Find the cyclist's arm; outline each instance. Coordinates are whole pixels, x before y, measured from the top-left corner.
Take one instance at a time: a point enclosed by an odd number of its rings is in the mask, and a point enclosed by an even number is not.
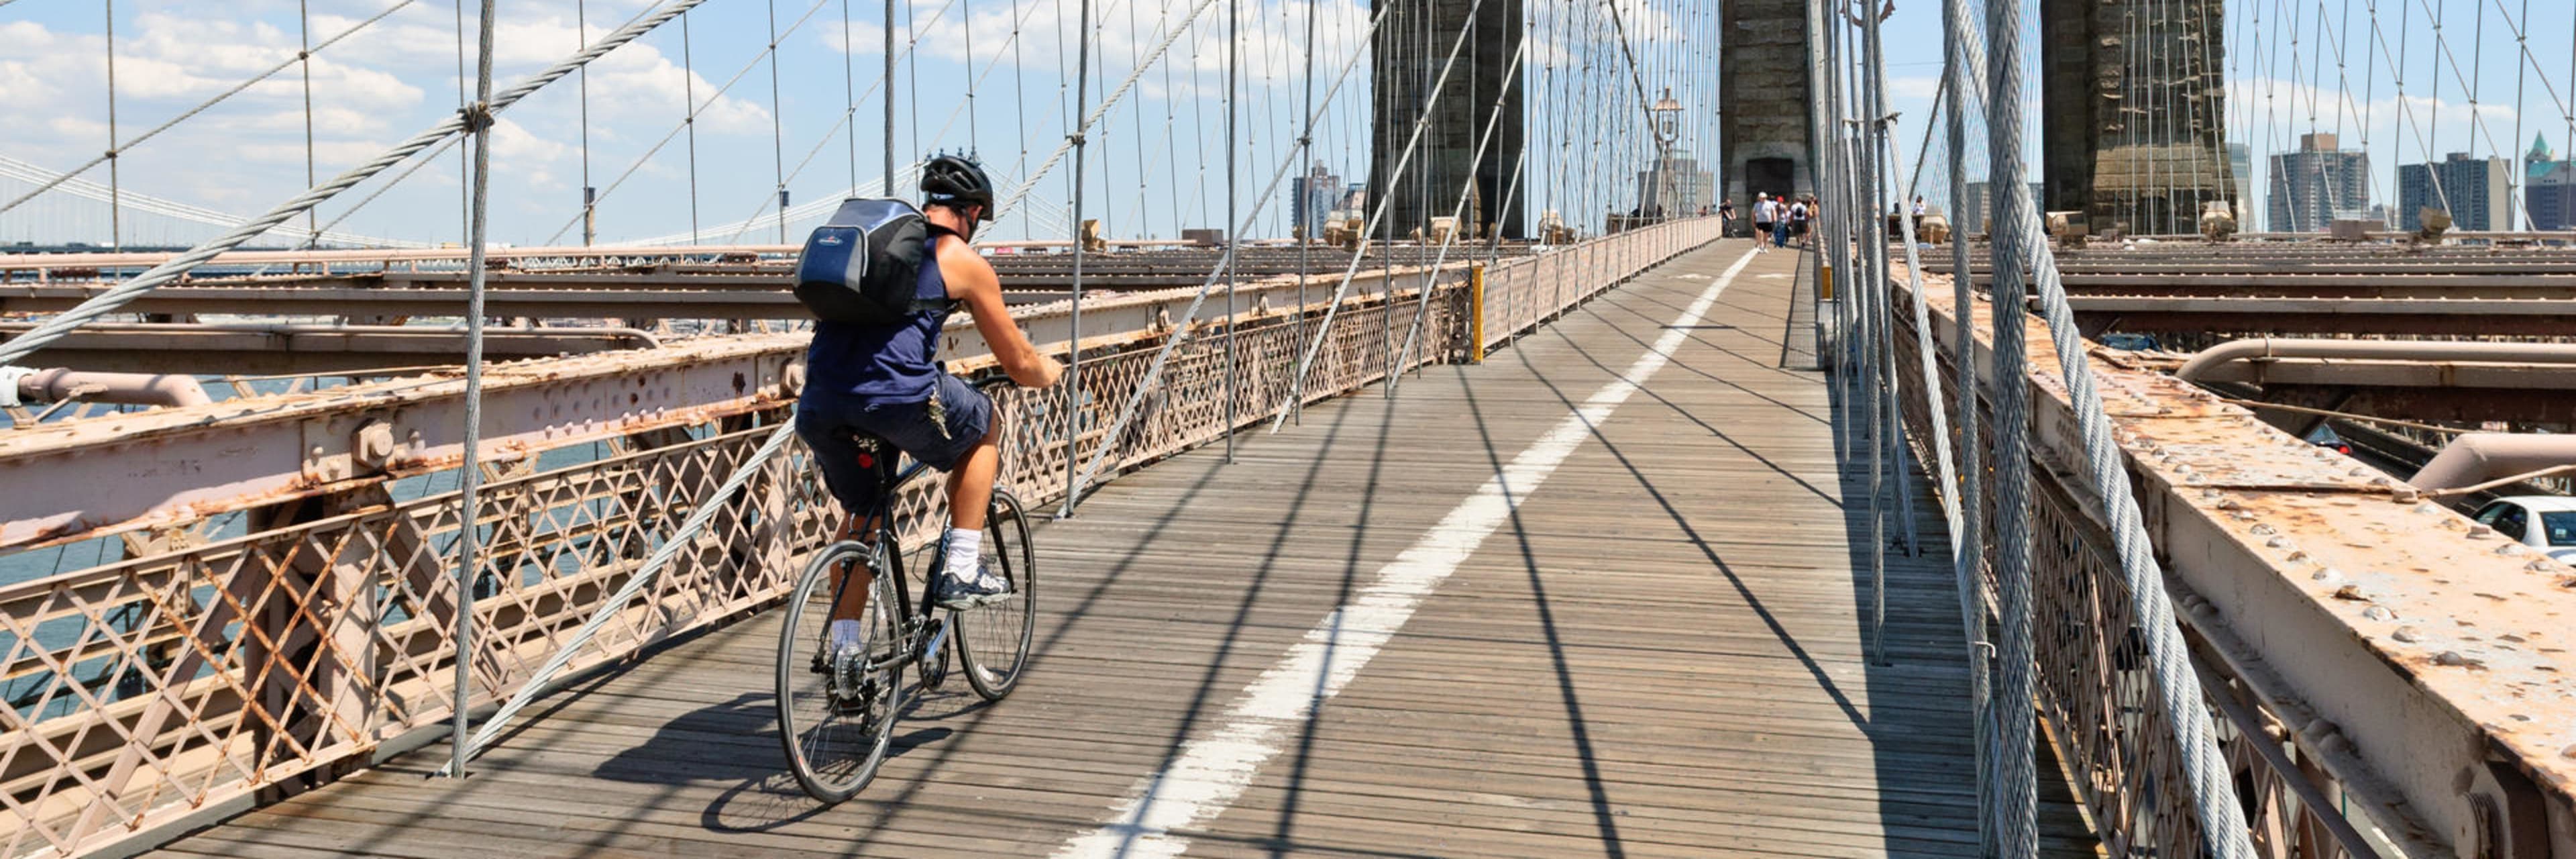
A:
[[[938,261],[951,298],[962,301],[998,363],[1013,382],[1026,387],[1041,388],[1053,385],[1062,374],[1061,364],[1037,351],[1011,318],[999,287],[998,278],[990,264],[964,242],[940,242]]]

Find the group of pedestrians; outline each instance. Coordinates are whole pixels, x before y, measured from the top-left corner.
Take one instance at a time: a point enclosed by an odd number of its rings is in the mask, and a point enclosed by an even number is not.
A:
[[[1815,197],[1792,198],[1786,195],[1775,197],[1765,193],[1757,193],[1752,213],[1753,236],[1757,239],[1757,251],[1767,250],[1760,242],[1767,241],[1770,248],[1789,248],[1794,240],[1796,247],[1805,248],[1811,224],[1819,211]],[[1737,213],[1731,200],[1721,204],[1719,211],[1725,227],[1730,230]]]

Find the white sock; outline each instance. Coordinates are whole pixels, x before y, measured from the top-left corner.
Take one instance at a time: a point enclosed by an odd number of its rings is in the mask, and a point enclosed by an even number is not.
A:
[[[979,561],[982,535],[981,530],[956,528],[952,527],[947,533],[944,569],[949,576],[960,581],[973,581],[980,571]]]
[[[855,619],[831,620],[828,626],[828,637],[832,648],[836,649],[858,643],[861,637],[861,624]]]

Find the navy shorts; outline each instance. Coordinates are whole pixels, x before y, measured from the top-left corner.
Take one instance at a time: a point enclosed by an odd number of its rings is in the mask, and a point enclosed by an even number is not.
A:
[[[894,472],[892,455],[865,457],[858,441],[862,435],[877,438],[932,468],[947,471],[989,431],[993,406],[986,396],[953,375],[940,374],[929,401],[865,403],[853,397],[807,394],[798,403],[795,430],[814,454],[828,488],[847,510],[857,511],[877,503],[881,481]],[[940,420],[934,420],[933,402],[937,403]]]

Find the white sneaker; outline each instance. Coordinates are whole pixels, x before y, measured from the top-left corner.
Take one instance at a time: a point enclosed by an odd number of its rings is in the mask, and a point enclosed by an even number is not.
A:
[[[941,607],[955,610],[970,609],[1002,600],[1010,596],[1012,591],[1008,580],[979,565],[978,574],[972,578],[943,574],[940,578],[934,596],[935,603]]]

